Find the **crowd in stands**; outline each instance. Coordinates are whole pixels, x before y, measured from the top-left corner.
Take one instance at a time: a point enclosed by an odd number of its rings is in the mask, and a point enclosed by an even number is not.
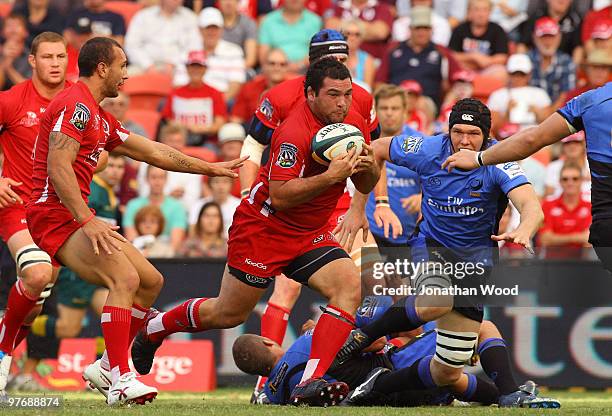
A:
[[[284,80],[304,73],[308,65],[308,44],[312,35],[322,28],[342,30],[350,46],[348,66],[356,83],[373,92],[383,84],[397,84],[405,90],[407,99],[406,124],[427,135],[446,131],[449,111],[458,98],[475,97],[487,103],[493,114],[491,136],[499,140],[542,121],[569,99],[612,80],[612,2],[608,0],[174,0],[115,1],[99,0],[18,0],[1,8],[0,89],[7,89],[32,75],[28,60],[30,41],[39,33],[50,30],[63,34],[68,42],[68,80],[78,79],[77,57],[80,46],[92,36],[110,36],[123,45],[128,56],[130,77],[119,97],[105,100],[102,105],[130,130],[209,161],[237,158],[247,127],[263,93]],[[98,175],[95,182],[113,190],[120,207],[123,234],[150,257],[223,257],[226,253],[225,238],[241,196],[238,181],[169,172],[125,159],[117,176]],[[567,246],[576,249],[588,246],[588,227],[590,223],[590,181],[583,134],[579,133],[520,162],[542,201],[547,218],[537,241],[541,247]],[[509,209],[501,227],[512,227],[516,214]],[[578,254],[550,249],[545,256],[556,257]],[[503,250],[513,256],[521,253],[508,245]]]

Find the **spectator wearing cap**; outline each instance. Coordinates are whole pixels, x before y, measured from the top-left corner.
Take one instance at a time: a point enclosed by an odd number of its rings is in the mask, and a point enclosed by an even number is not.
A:
[[[447,19],[438,14],[435,10],[432,10],[431,16],[432,22],[432,40],[435,44],[447,47],[451,36],[451,27]],[[410,14],[396,19],[393,24],[392,34],[393,40],[400,42],[406,41],[410,36],[411,19]],[[432,8],[434,2],[431,0],[411,0],[411,7],[422,6]]]
[[[489,20],[492,8],[491,0],[470,0],[468,4],[467,20],[459,25],[453,30],[449,44],[449,48],[454,51],[454,57],[463,67],[483,74],[505,79],[506,75],[504,66],[508,56],[508,38],[501,26]]]
[[[230,161],[239,158],[243,143],[246,137],[246,133],[244,127],[238,123],[226,123],[221,129],[219,133],[219,156],[218,161]],[[232,181],[231,194],[239,198],[241,193],[240,182],[237,178]],[[205,188],[204,195],[210,195]]]
[[[581,41],[588,47],[589,42],[593,37],[593,32],[600,32],[609,33],[609,31],[612,26],[612,3],[603,8],[598,10],[590,10],[585,16],[582,23],[581,32]]]
[[[67,19],[67,28],[63,33],[68,42],[70,42],[70,37],[73,35],[72,28],[76,26],[78,21],[82,21],[82,24],[89,24],[93,35],[98,36],[108,37],[112,38],[123,46],[124,39],[126,32],[126,26],[124,18],[120,15],[116,13],[106,9],[106,0],[84,0],[83,6],[70,13]]]
[[[376,63],[374,58],[365,51],[361,49],[362,42],[365,31],[364,23],[357,19],[351,19],[342,22],[342,34],[346,37],[349,51],[349,56],[346,64],[351,72],[352,81],[358,84],[368,91],[372,91],[376,69]]]
[[[533,35],[538,20],[545,17],[550,19],[557,24],[561,33],[559,49],[563,52],[574,58],[575,62],[579,62],[582,54],[580,35],[581,27],[581,17],[575,10],[572,5],[572,0],[547,0],[545,9],[539,11],[521,25],[519,29],[521,34],[519,43],[517,46],[517,51],[523,53],[534,47],[535,39]]]
[[[436,122],[436,131],[444,132],[448,132],[448,123],[450,114],[455,103],[460,100],[466,98],[471,98],[473,93],[474,86],[473,82],[476,74],[472,71],[466,70],[460,70],[452,74],[451,79],[452,84],[442,103],[438,118]]]
[[[267,54],[264,60],[261,64],[262,73],[246,83],[242,86],[232,109],[230,120],[234,122],[245,124],[249,122],[259,105],[264,92],[287,79],[288,73],[288,61],[284,52],[280,49],[271,49]]]
[[[492,130],[496,135],[507,123],[516,124],[521,129],[540,123],[553,112],[550,107],[551,100],[546,91],[541,88],[529,85],[532,69],[532,62],[526,54],[513,54],[508,60],[506,67],[509,75],[508,86],[494,91],[490,96],[487,104],[492,114]]]
[[[388,41],[391,36],[391,32],[393,24],[393,11],[389,5],[379,0],[338,0],[334,6],[326,14],[325,27],[331,29],[340,30],[341,26],[343,20],[358,19],[364,23],[364,31],[362,49],[377,59],[383,59],[388,46]]]
[[[160,0],[159,5],[144,8],[135,14],[130,23],[125,38],[125,51],[130,61],[130,73],[141,73],[147,71],[158,71],[172,75],[177,67],[182,67],[190,51],[202,49],[202,39],[197,27],[197,16],[190,10],[182,6],[182,0]],[[186,83],[186,76],[181,85]]]
[[[583,66],[586,77],[586,82],[583,86],[575,88],[567,93],[565,98],[568,101],[577,96],[591,89],[597,88],[602,86],[611,80],[612,72],[612,56],[608,50],[598,49],[594,49],[589,54]]]
[[[235,44],[242,48],[244,56],[246,68],[252,70],[257,66],[257,25],[251,18],[241,13],[239,9],[240,0],[219,0],[219,8],[222,14],[224,23],[222,39]]]
[[[589,167],[586,152],[584,132],[581,131],[567,137],[562,140],[561,154],[560,158],[549,163],[546,168],[545,193],[545,197],[556,197],[560,195],[562,190],[561,185],[559,180],[562,166],[566,163],[577,165],[582,171],[582,193],[590,200],[590,189],[591,185]]]
[[[603,19],[594,25],[592,30],[590,34],[590,38],[585,42],[585,50],[589,53],[595,49],[601,49],[607,51],[608,55],[612,53],[612,18],[608,19]]]
[[[223,39],[223,17],[221,13],[218,9],[211,7],[207,7],[200,12],[198,23],[200,28],[203,41],[203,48],[207,56],[207,68],[204,81],[222,93],[226,102],[231,104],[238,93],[242,84],[246,81],[246,69],[245,65],[244,54],[241,47]]]
[[[399,85],[406,94],[406,117],[405,124],[411,128],[419,132],[425,132],[427,125],[427,117],[418,107],[418,101],[422,94],[422,89],[419,83],[414,80],[405,80]]]
[[[571,57],[559,49],[561,38],[561,33],[560,28],[556,21],[549,17],[542,17],[536,21],[533,37],[535,48],[531,49],[528,53],[533,65],[532,77],[530,83],[535,86],[545,89],[553,102],[553,106],[557,108],[565,102],[564,95],[567,92],[575,88],[576,78],[576,67]]]
[[[169,196],[181,202],[186,211],[202,196],[202,177],[199,175],[181,172],[168,171],[163,190],[164,195]],[[160,128],[159,141],[173,148],[188,154],[190,153],[187,146],[187,131],[183,126],[174,122],[172,122]],[[151,191],[147,180],[147,171],[150,167],[145,163],[140,163],[138,170],[138,175],[139,193],[141,197],[147,197]]]
[[[33,39],[42,32],[49,31],[59,33],[63,33],[65,26],[65,18],[55,7],[51,6],[49,0],[26,0],[13,7],[12,14],[22,15],[26,19],[27,25],[27,30],[29,35],[25,45],[29,48]]]
[[[417,6],[411,9],[411,25],[410,29],[411,35],[409,39],[390,49],[383,59],[376,75],[376,83],[391,83],[397,85],[408,79],[412,79],[418,82],[422,88],[424,95],[432,98],[438,107],[441,101],[443,92],[447,88],[449,71],[454,72],[450,67],[455,66],[452,60],[449,60],[443,47],[436,45],[432,42],[432,26],[431,9],[424,6]]]
[[[23,15],[11,14],[5,20],[2,29],[2,34],[3,42],[0,54],[0,90],[6,90],[17,84],[26,80],[32,75],[32,69],[28,60],[30,50],[26,47],[26,41],[28,37],[27,24]]]
[[[562,192],[558,197],[544,201],[542,207],[544,214],[544,223],[540,233],[540,245],[546,248],[545,258],[582,258],[582,249],[589,246],[589,228],[591,224],[591,203],[583,197],[581,190],[584,178],[581,167],[570,162],[565,162],[560,171],[558,178]]]
[[[190,51],[186,64],[189,80],[188,84],[172,90],[167,99],[161,114],[165,121],[173,120],[184,126],[189,132],[189,145],[199,145],[203,143],[210,143],[214,141],[219,130],[227,118],[227,110],[223,94],[203,81],[207,68],[207,58],[204,51]]]
[[[92,32],[91,23],[90,19],[78,19],[71,22],[71,26],[66,29],[70,31],[70,35],[66,37],[67,43],[67,51],[68,61],[66,75],[66,79],[72,82],[76,82],[79,76],[78,57],[81,47],[90,39],[94,36]]]
[[[281,48],[287,56],[289,61],[289,71],[294,72],[304,72],[308,64],[308,49],[310,38],[321,29],[322,22],[320,17],[305,8],[305,0],[285,0],[281,7],[265,16],[259,28],[259,59],[263,62],[268,51],[273,48]]]

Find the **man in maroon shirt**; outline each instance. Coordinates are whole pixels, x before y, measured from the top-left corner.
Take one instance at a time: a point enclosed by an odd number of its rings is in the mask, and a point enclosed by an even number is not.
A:
[[[280,49],[271,49],[266,55],[264,62],[262,62],[262,74],[257,76],[242,86],[232,109],[231,121],[244,124],[250,120],[257,109],[263,94],[271,88],[287,79],[288,71],[288,59],[284,52]]]

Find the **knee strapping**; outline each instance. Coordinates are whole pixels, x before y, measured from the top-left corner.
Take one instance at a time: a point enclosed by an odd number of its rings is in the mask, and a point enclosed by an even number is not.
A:
[[[478,337],[478,333],[470,332],[456,332],[438,328],[436,340],[436,351],[434,359],[442,364],[459,369],[468,363],[474,352]]]

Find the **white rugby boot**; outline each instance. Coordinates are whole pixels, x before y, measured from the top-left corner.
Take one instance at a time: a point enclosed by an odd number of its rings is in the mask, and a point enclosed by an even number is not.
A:
[[[101,365],[101,359],[98,359],[93,363],[87,366],[84,371],[82,376],[83,378],[91,389],[96,389],[106,397],[108,397],[108,392],[111,385],[111,372],[103,369]]]
[[[10,372],[11,364],[12,360],[12,356],[4,352],[0,351],[0,403],[4,403],[8,400],[8,396],[6,392],[6,389]]]
[[[129,372],[120,376],[115,383],[111,387],[107,399],[107,404],[111,406],[126,404],[136,404],[143,405],[147,402],[152,402],[159,393],[155,387],[148,386],[137,380],[135,372]]]

